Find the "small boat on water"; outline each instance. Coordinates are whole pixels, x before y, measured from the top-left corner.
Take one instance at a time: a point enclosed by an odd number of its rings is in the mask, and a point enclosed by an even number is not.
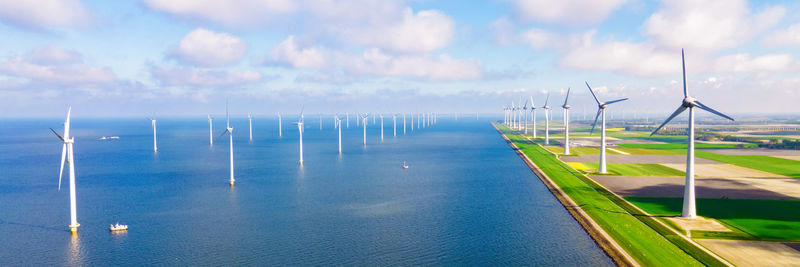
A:
[[[109,226],[111,227],[109,228],[111,232],[122,231],[127,231],[128,227],[127,225],[122,225],[118,223]]]
[[[406,164],[405,160],[402,165],[402,168],[407,169],[410,167]]]
[[[99,139],[100,140],[108,140],[119,139],[119,136],[104,136]]]

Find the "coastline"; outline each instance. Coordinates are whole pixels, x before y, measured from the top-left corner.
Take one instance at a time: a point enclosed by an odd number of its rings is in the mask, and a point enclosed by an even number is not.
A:
[[[612,238],[581,208],[560,188],[526,155],[503,133],[492,123],[494,128],[528,166],[562,205],[581,226],[600,248],[619,266],[640,266],[640,264],[631,256]]]

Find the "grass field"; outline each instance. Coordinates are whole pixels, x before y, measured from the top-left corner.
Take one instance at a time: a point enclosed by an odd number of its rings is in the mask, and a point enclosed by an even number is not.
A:
[[[800,200],[775,200],[753,199],[697,199],[697,209],[698,215],[716,219],[762,240],[787,241],[800,241],[800,204]],[[627,197],[625,198],[649,213],[655,215],[680,216],[683,198]]]
[[[683,143],[678,143],[656,144],[627,144],[623,143],[618,145],[625,148],[633,148],[656,149],[683,149],[685,154],[687,148],[687,144]],[[695,146],[696,149],[728,149],[739,148],[734,144],[708,144],[696,143]],[[744,146],[747,147],[752,147],[750,146]]]
[[[679,237],[663,236],[618,205],[597,189],[601,188],[591,180],[585,181],[580,173],[558,159],[546,150],[520,136],[507,131],[506,135],[530,158],[535,160],[536,164],[590,216],[627,251],[643,265],[648,266],[696,266],[703,265],[697,260],[682,249],[692,251],[694,255],[699,255],[696,251],[682,243]],[[709,264],[716,265],[719,263],[702,256],[698,256]]]
[[[695,151],[695,155],[698,157],[736,165],[791,177],[800,178],[800,161],[768,156],[754,155],[725,155],[704,151]]]
[[[658,164],[652,163],[607,163],[608,175],[619,176],[685,176],[685,172],[684,172]],[[595,173],[599,168],[599,163],[576,163],[572,162],[568,165],[586,172]]]
[[[578,147],[574,148],[570,148],[570,155],[599,155],[600,153],[600,149],[598,148],[582,147]],[[563,154],[563,147],[559,146],[550,146],[546,147],[546,149],[554,153],[559,154]],[[621,154],[612,150],[607,150],[607,154]]]

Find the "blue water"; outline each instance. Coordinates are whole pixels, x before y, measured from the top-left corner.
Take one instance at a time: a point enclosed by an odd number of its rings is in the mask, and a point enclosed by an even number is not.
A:
[[[379,127],[369,124],[367,146],[362,146],[362,131],[351,119],[350,128],[343,130],[343,154],[337,155],[337,136],[328,117],[321,132],[317,118],[306,118],[304,166],[298,166],[298,129],[285,118],[282,138],[277,137],[277,120],[255,117],[253,142],[248,141],[246,118],[233,119],[236,186],[229,187],[228,137],[216,139],[213,148],[208,145],[208,125],[205,119],[158,119],[159,153],[152,152],[152,131],[146,119],[73,119],[79,231],[75,236],[68,234],[69,212],[68,175],[60,192],[57,188],[61,143],[47,128],[63,131],[60,120],[0,120],[0,244],[0,265],[298,265],[584,265],[603,266],[612,263],[485,120],[440,118],[438,126],[392,136],[391,119],[386,120],[385,139],[381,143]],[[106,228],[117,221],[131,226],[127,233],[113,234]],[[215,120],[215,137],[223,130],[224,120]],[[98,141],[103,135],[119,135],[119,141]],[[411,168],[399,167],[404,160]]]

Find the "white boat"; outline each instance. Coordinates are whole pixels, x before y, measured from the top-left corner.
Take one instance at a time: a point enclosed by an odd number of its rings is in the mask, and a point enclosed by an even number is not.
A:
[[[119,139],[119,136],[104,136],[99,139],[100,140],[106,140]]]
[[[410,168],[409,167],[404,160],[402,167],[402,168],[406,169]]]
[[[122,225],[118,223],[117,223],[113,225],[110,225],[110,231],[114,232],[117,231],[125,231],[129,228],[128,227],[127,225]]]

